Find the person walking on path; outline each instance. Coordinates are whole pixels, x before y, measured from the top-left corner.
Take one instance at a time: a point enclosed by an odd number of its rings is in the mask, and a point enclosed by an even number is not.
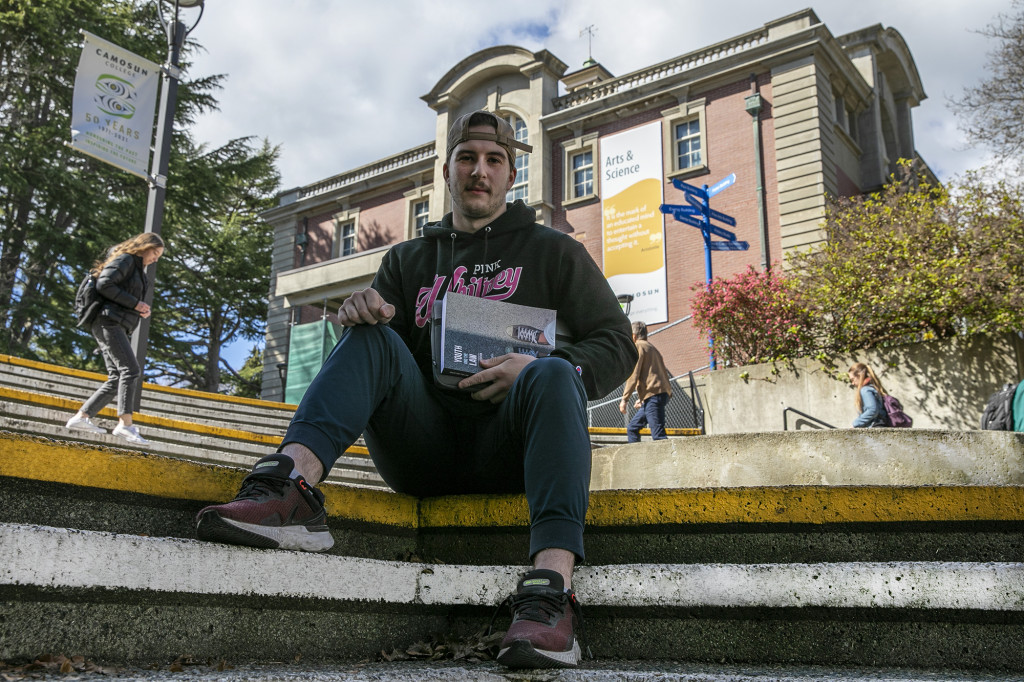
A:
[[[627,320],[605,278],[583,245],[568,235],[535,222],[535,211],[520,200],[506,204],[506,195],[516,179],[515,151],[532,149],[516,139],[511,124],[490,112],[479,111],[456,118],[448,134],[442,173],[452,200],[452,212],[425,227],[423,236],[394,245],[384,257],[371,287],[352,294],[339,308],[338,319],[347,328],[299,403],[278,453],[258,460],[233,502],[205,507],[196,515],[198,539],[262,547],[325,551],[333,545],[320,491],[313,487],[327,476],[338,457],[362,434],[378,472],[394,491],[415,496],[525,493],[530,513],[530,559],[533,564],[508,600],[513,621],[500,645],[498,661],[511,668],[576,666],[582,653],[575,634],[581,611],[570,586],[575,562],[584,558],[583,531],[589,500],[591,454],[585,402],[606,395],[626,377],[637,359]],[[548,358],[512,353],[481,361],[482,370],[462,380],[454,391],[433,383],[430,325],[433,305],[450,291],[555,310],[564,334]]]
[[[633,372],[626,382],[623,396],[619,405],[620,412],[626,415],[629,398],[635,390],[638,396],[634,406],[637,411],[627,426],[627,442],[632,443],[640,442],[640,431],[645,425],[649,427],[653,440],[667,439],[665,428],[665,409],[672,395],[671,380],[661,354],[647,339],[648,332],[645,322],[632,322],[632,336],[638,352],[638,360]]]
[[[880,381],[871,368],[863,363],[856,363],[848,370],[848,376],[852,386],[858,391],[855,399],[858,416],[851,425],[855,428],[876,427],[887,427],[891,424],[881,396],[886,393]]]
[[[116,398],[118,422],[111,433],[135,444],[148,444],[132,421],[137,387],[141,369],[128,337],[138,325],[140,318],[151,316],[151,308],[144,301],[149,285],[145,270],[149,265],[156,262],[164,253],[164,243],[160,236],[147,231],[112,247],[105,258],[98,261],[91,270],[96,278],[96,290],[103,303],[90,328],[90,332],[96,340],[107,370],[107,379],[66,423],[66,427],[102,434],[108,432],[92,420],[112,400]]]

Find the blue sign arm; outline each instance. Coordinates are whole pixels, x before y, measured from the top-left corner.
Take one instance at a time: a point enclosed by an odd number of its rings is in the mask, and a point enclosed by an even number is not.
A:
[[[736,222],[733,217],[715,210],[709,208],[709,217],[724,223],[731,226],[735,226]]]
[[[709,198],[729,187],[735,182],[736,178],[735,174],[733,173],[724,178],[708,189],[706,193]]]
[[[701,188],[696,187],[678,179],[672,179],[672,184],[678,189],[688,194],[692,194],[705,199],[709,197],[708,192]]]
[[[717,226],[709,223],[707,226],[709,232],[730,241],[735,241],[736,237],[734,233]]]
[[[659,206],[659,210],[663,213],[669,213],[675,215],[701,215],[701,211],[699,207],[669,204],[663,204]]]
[[[749,243],[745,241],[711,241],[707,243],[707,247],[713,251],[744,251],[749,249]]]

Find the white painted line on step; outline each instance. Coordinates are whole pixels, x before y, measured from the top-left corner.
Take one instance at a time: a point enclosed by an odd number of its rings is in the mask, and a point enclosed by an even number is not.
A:
[[[0,524],[0,584],[65,588],[96,588],[205,594],[304,597],[332,600],[400,603],[493,605],[509,594],[524,567],[416,564],[273,550],[259,550],[189,540],[145,537],[14,524]],[[1024,563],[845,562],[813,564],[647,564],[580,567],[573,580],[583,606],[757,607],[774,608],[811,606],[1009,611],[1024,611]]]
[[[1005,611],[1024,611],[1024,563],[918,562],[841,562],[806,564],[743,564],[627,565],[580,567],[575,580],[578,596],[582,604],[645,606],[809,607],[814,606],[849,608],[973,609]]]
[[[354,558],[344,558],[301,552],[255,549],[189,540],[148,537],[15,524],[0,524],[0,554],[5,558],[0,571],[0,584],[121,589],[210,594],[257,595],[406,603],[414,601],[418,575],[423,565]]]

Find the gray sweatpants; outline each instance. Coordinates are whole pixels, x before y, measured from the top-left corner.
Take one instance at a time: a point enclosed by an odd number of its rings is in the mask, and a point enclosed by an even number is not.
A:
[[[81,411],[93,419],[116,395],[118,415],[129,414],[134,411],[136,388],[141,369],[130,343],[127,330],[123,326],[107,317],[99,314],[89,330],[97,342],[107,370],[108,378],[82,406]]]

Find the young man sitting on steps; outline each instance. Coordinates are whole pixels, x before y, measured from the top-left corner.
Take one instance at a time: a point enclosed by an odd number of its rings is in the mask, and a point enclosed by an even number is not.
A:
[[[584,558],[583,527],[588,505],[591,457],[585,402],[608,395],[629,375],[638,358],[629,323],[602,274],[581,243],[567,235],[535,222],[535,211],[520,201],[506,204],[505,195],[516,180],[515,150],[529,151],[504,119],[480,110],[457,119],[449,131],[443,172],[452,200],[453,211],[424,229],[423,237],[397,244],[387,253],[370,288],[354,293],[339,309],[338,318],[347,329],[301,400],[278,453],[258,461],[233,502],[203,508],[196,519],[199,539],[255,546],[324,551],[332,546],[321,493],[308,482],[322,482],[337,459],[362,433],[378,472],[394,491],[420,497],[456,494],[525,493],[530,509],[530,555],[534,569],[524,576],[510,600],[513,618],[497,659],[509,667],[564,667],[577,665],[581,655],[574,630],[580,613],[570,583],[576,560]],[[567,333],[549,357],[509,354],[481,361],[482,371],[461,381],[458,392],[437,387],[432,380],[430,321],[433,303],[450,291],[557,310],[557,320]]]

